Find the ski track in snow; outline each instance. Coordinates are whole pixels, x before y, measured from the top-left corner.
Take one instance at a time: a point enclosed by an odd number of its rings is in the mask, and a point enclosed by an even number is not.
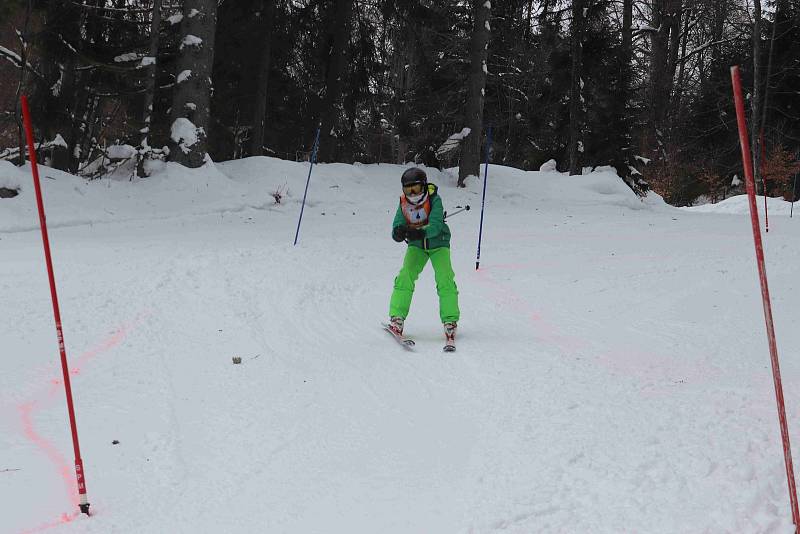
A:
[[[92,517],[75,516],[70,442],[61,384],[42,381],[56,369],[57,353],[38,235],[0,217],[0,251],[0,292],[9,303],[0,310],[1,338],[10,340],[0,362],[0,468],[20,468],[0,475],[0,501],[15,504],[0,514],[0,532],[398,532],[519,533],[542,532],[791,532],[791,523],[749,222],[741,216],[696,213],[641,203],[603,173],[577,178],[491,167],[481,269],[473,271],[478,218],[463,214],[453,218],[453,257],[462,308],[458,353],[444,356],[431,267],[419,279],[406,332],[418,342],[415,353],[405,353],[379,329],[404,248],[388,239],[401,166],[316,166],[298,247],[290,245],[308,167],[259,157],[218,165],[228,178],[210,173],[211,191],[181,182],[168,214],[166,198],[150,199],[137,220],[134,196],[107,199],[113,214],[63,210],[73,188],[58,185],[44,197],[54,213],[53,246],[67,349],[98,345],[72,360],[75,400]],[[766,243],[793,449],[798,446],[797,387],[800,372],[791,327],[800,317],[791,297],[795,281],[797,228],[789,218],[776,218]],[[448,208],[479,200],[480,181],[461,191],[449,175],[432,172]],[[264,200],[281,184],[288,184],[287,204],[273,206]],[[157,181],[137,187],[166,191]],[[98,221],[81,226],[75,216]]]

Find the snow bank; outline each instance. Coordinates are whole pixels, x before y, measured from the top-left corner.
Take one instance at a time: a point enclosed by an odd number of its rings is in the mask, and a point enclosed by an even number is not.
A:
[[[181,214],[207,213],[240,207],[246,204],[246,193],[212,165],[207,165],[197,172],[170,163],[154,176],[144,179],[104,179],[91,181],[40,165],[40,177],[48,223],[51,228],[66,226],[172,217]],[[19,196],[0,204],[0,232],[14,232],[38,229],[38,217],[33,187],[22,187]],[[31,183],[30,167],[15,168],[7,163],[0,166],[0,183],[15,185]]]
[[[301,202],[309,168],[308,162],[296,162],[267,157],[253,157],[244,159],[206,165],[199,169],[189,169],[173,163],[158,164],[149,178],[132,178],[126,173],[91,181],[43,166],[40,171],[48,221],[52,227],[177,217],[183,215],[259,209],[275,204],[273,193],[281,191],[283,209]],[[527,171],[490,164],[487,197],[488,209],[500,211],[523,205],[536,206],[564,203],[639,210],[667,205],[653,193],[645,199],[638,198],[609,167],[581,176],[571,176],[556,172]],[[399,165],[334,164],[315,164],[306,203],[311,206],[334,201],[340,206],[359,206],[366,186],[384,198],[395,198],[399,193],[399,177],[407,167]],[[31,181],[29,166],[18,168],[7,162],[0,162],[0,187],[21,189],[20,195],[10,200],[4,199],[0,213],[0,232],[26,231],[39,228],[33,188],[19,187]],[[426,169],[430,181],[440,186],[448,207],[471,203],[477,207],[482,189],[482,179],[468,179],[466,188],[455,188],[457,172]],[[126,145],[114,146],[115,155],[126,156],[135,148]]]
[[[747,195],[738,195],[713,204],[706,204],[698,206],[680,208],[682,209],[697,213],[734,214],[736,215],[749,214],[749,201]],[[780,198],[773,198],[771,197],[767,199],[767,204],[770,215],[790,215],[792,208],[792,204]],[[759,211],[763,213],[764,205],[764,196],[757,196],[756,203]]]
[[[566,173],[559,173],[552,167],[556,162],[552,160],[542,165],[542,169],[554,169],[550,170],[531,171],[525,174],[531,177],[538,183],[537,194],[540,199],[549,203],[554,203],[578,205],[594,205],[635,210],[650,209],[671,209],[660,196],[652,192],[643,198],[638,197],[623,181],[612,167],[598,167],[593,170],[585,169],[585,174],[570,176]],[[526,186],[521,189],[531,189]]]

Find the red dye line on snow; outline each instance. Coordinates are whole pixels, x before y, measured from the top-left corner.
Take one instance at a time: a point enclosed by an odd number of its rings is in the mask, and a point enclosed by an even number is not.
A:
[[[492,277],[492,271],[503,271],[526,270],[531,269],[532,263],[514,263],[493,265],[471,273],[478,283],[490,290],[490,298],[503,307],[515,311],[522,317],[528,317],[533,327],[537,340],[554,345],[566,353],[572,355],[590,348],[590,343],[579,337],[569,336],[561,333],[557,326],[550,323],[523,298],[518,295],[510,288]],[[667,355],[636,349],[622,347],[598,353],[594,348],[593,353],[596,357],[596,363],[612,371],[642,377],[650,375],[654,367],[659,369],[676,368],[682,371],[676,374],[707,377],[720,373],[718,368],[707,364],[696,362],[677,361]],[[647,391],[648,397],[656,393]]]
[[[492,299],[497,303],[524,316],[527,316],[533,325],[539,340],[551,343],[568,352],[573,352],[587,347],[588,343],[582,339],[561,334],[556,326],[551,324],[544,319],[541,313],[535,310],[526,300],[507,288],[501,283],[493,279],[488,271],[493,270],[496,266],[473,272],[471,274],[480,284],[492,290]],[[507,264],[502,268],[523,270],[527,267],[523,264]]]
[[[49,441],[36,432],[32,419],[32,413],[40,407],[36,401],[31,401],[21,404],[19,407],[20,416],[23,432],[27,439],[37,446],[57,468],[65,485],[65,489],[70,499],[71,503],[76,507],[78,506],[78,501],[74,476],[71,468],[55,446]],[[57,392],[57,387],[51,387],[47,395],[47,403],[49,404]]]
[[[34,399],[18,404],[18,409],[24,436],[39,449],[55,467],[64,484],[66,494],[73,509],[78,507],[77,485],[72,467],[50,440],[40,435],[34,428],[33,416],[35,412],[48,406],[55,402],[63,382],[63,377],[49,380],[50,385],[46,392],[40,392],[34,395]],[[70,374],[75,375],[80,373],[81,367],[95,358],[120,344],[131,329],[141,323],[144,315],[141,315],[128,324],[124,325],[106,339],[99,345],[83,353],[76,361],[76,365],[70,370]],[[79,516],[79,511],[68,513],[62,513],[58,519],[44,523],[34,528],[23,530],[20,534],[30,534],[44,531],[71,522]]]
[[[32,534],[40,532],[63,525],[69,523],[75,519],[80,515],[80,512],[73,512],[69,514],[63,513],[59,519],[46,523],[34,528],[22,531],[20,534]],[[77,506],[77,499],[75,499],[75,506]]]

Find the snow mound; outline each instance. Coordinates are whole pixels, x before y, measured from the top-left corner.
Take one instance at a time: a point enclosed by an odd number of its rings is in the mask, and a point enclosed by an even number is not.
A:
[[[40,165],[44,201],[49,224],[54,227],[139,220],[164,219],[211,213],[274,209],[297,215],[308,177],[309,163],[289,161],[260,156],[220,163],[208,163],[199,169],[189,169],[173,163],[159,164],[150,177],[141,179],[115,175],[92,181]],[[656,194],[640,200],[611,169],[599,169],[581,176],[570,176],[556,172],[527,171],[490,164],[487,186],[487,210],[505,211],[517,208],[560,209],[572,205],[641,210],[665,204]],[[307,206],[325,205],[329,213],[354,213],[363,206],[365,191],[390,203],[400,195],[400,177],[407,166],[382,164],[375,165],[315,164],[308,189]],[[38,229],[38,219],[33,189],[19,186],[30,181],[30,166],[18,168],[7,162],[0,162],[0,186],[22,190],[11,202],[5,201],[0,216],[0,232],[17,232]],[[426,168],[429,180],[438,185],[447,209],[470,204],[479,207],[484,177],[467,179],[466,188],[456,188],[457,172]],[[114,149],[120,156],[129,154],[135,148],[122,145]]]
[[[17,167],[10,162],[6,161],[0,161],[0,188],[3,188],[15,190],[21,190],[22,176]]]
[[[749,208],[749,201],[747,195],[738,195],[713,204],[706,204],[698,206],[680,208],[691,212],[702,213],[729,214],[741,215],[750,213]],[[767,204],[770,215],[784,215],[788,216],[792,211],[792,203],[786,201],[781,198],[770,198],[767,199]],[[759,195],[756,199],[757,208],[762,212],[764,207],[764,197]]]
[[[104,179],[91,181],[44,166],[39,166],[43,198],[49,227],[53,228],[97,223],[169,218],[182,215],[209,213],[242,208],[246,203],[246,193],[210,163],[198,170],[191,170],[176,164],[167,163],[161,171],[146,179],[120,180]],[[0,209],[0,232],[18,232],[39,229],[39,224],[34,191],[32,187],[22,189],[19,195]],[[0,176],[9,177],[4,180],[12,185],[31,180],[29,164],[19,169],[10,164],[0,165]]]
[[[563,206],[574,205],[594,205],[637,210],[662,208],[671,209],[659,195],[651,192],[644,198],[637,196],[617,174],[613,167],[598,167],[592,171],[588,169],[584,174],[571,176],[554,171],[546,172],[541,171],[537,172],[533,171],[529,173],[539,185],[536,195],[549,203],[558,203]],[[530,191],[529,186],[524,188]]]

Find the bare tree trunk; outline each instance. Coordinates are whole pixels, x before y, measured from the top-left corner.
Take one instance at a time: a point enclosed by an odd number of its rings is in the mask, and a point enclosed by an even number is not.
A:
[[[464,187],[467,176],[478,176],[480,172],[480,153],[482,134],[485,91],[487,73],[488,46],[490,35],[490,25],[491,5],[488,0],[473,0],[474,26],[471,42],[470,55],[470,72],[468,93],[466,105],[465,122],[470,132],[464,140],[459,165],[458,187]]]
[[[760,175],[760,167],[761,163],[760,158],[760,141],[761,117],[760,113],[761,105],[761,68],[760,64],[761,46],[761,23],[762,13],[760,0],[754,0],[753,45],[753,90],[751,106],[752,115],[751,116],[751,137],[753,169],[755,183],[758,184]]]
[[[158,64],[157,66],[160,37],[161,5],[161,0],[153,0],[149,56],[149,64],[147,68],[147,78],[143,106],[143,121],[144,125],[140,132],[142,136],[138,158],[137,171],[137,175],[141,177],[147,176],[144,166],[144,162],[150,149],[149,138],[151,132],[153,109],[155,98],[157,74]]]
[[[56,98],[51,101],[51,109],[55,110],[61,117],[57,131],[53,131],[54,135],[61,135],[66,146],[55,147],[52,163],[54,168],[70,172],[77,170],[77,163],[74,152],[75,143],[74,128],[74,115],[76,111],[73,100],[76,84],[75,57],[71,54],[64,63],[59,65],[62,72],[60,92]]]
[[[261,0],[260,15],[263,38],[261,49],[261,56],[257,76],[257,86],[250,154],[259,156],[263,154],[268,89],[271,60],[271,48],[276,0]]]
[[[674,114],[679,114],[681,102],[683,96],[685,76],[687,42],[688,42],[689,24],[693,10],[690,6],[686,11],[686,15],[684,19],[683,31],[681,33],[680,57],[677,81],[675,87],[672,103],[672,109]]]
[[[15,96],[15,116],[18,132],[18,139],[19,153],[17,165],[21,166],[24,165],[26,160],[24,127],[21,115],[21,104],[20,100],[25,81],[25,77],[28,61],[28,44],[30,20],[32,9],[32,0],[28,0],[26,7],[25,19],[22,32],[20,36],[21,46],[20,56],[21,60],[19,80],[17,90]]]
[[[525,32],[525,38],[526,42],[529,41],[533,30],[532,26],[533,12],[533,0],[528,0],[527,10],[528,10],[527,16],[527,20]]]
[[[88,133],[83,119],[89,107],[89,79],[90,73],[86,70],[81,70],[75,69],[75,73],[71,92],[72,98],[70,128],[66,139],[70,150],[70,172],[77,172],[85,155],[82,150],[84,142]]]
[[[669,80],[670,92],[670,97],[673,87],[673,82],[676,72],[679,55],[679,51],[681,38],[681,22],[683,18],[683,13],[682,0],[672,0],[670,6],[669,17],[670,31],[669,50],[667,70],[667,79]]]
[[[632,29],[633,21],[633,0],[623,0],[623,13],[622,36],[622,46],[626,64],[630,64],[633,58],[633,33]]]
[[[622,37],[622,56],[620,64],[619,83],[619,88],[614,107],[617,111],[616,121],[623,130],[620,138],[621,146],[617,156],[612,160],[612,164],[623,179],[637,194],[643,194],[648,187],[641,175],[633,172],[636,168],[632,156],[634,147],[632,145],[632,116],[636,113],[632,110],[633,62],[634,57],[633,42],[633,0],[623,0],[621,33]]]
[[[99,112],[100,96],[94,95],[87,98],[86,104],[82,120],[82,125],[85,125],[80,146],[80,150],[83,159],[82,163],[88,162],[92,157],[91,151],[94,147],[97,127],[100,121],[96,118]]]
[[[664,144],[665,123],[667,115],[672,84],[672,72],[670,44],[676,42],[670,37],[675,24],[674,20],[680,11],[681,0],[652,0],[652,17],[651,26],[656,29],[651,35],[650,79],[649,81],[648,100],[650,131],[647,137],[648,149],[657,149],[661,158],[666,157],[666,148]],[[677,44],[674,49],[677,54]]]
[[[764,132],[766,128],[769,107],[768,105],[770,93],[770,84],[772,76],[773,56],[777,29],[782,12],[785,7],[779,0],[775,7],[776,10],[774,15],[770,40],[768,56],[767,69],[765,78],[765,82],[760,128],[760,134],[761,142],[764,143]],[[763,153],[764,147],[761,148]]]
[[[74,105],[76,70],[76,50],[80,46],[81,20],[79,8],[67,0],[52,0],[47,4],[42,41],[42,73],[44,78],[38,88],[35,102],[41,102],[43,113],[38,121],[45,141],[59,139],[59,143],[53,148],[52,166],[60,170],[68,171],[77,169],[74,147],[74,116],[76,112]]]
[[[622,108],[627,115],[631,99],[632,79],[632,64],[634,56],[633,49],[633,0],[623,0],[622,39],[623,69],[620,77],[622,94],[620,96],[623,100]],[[630,134],[630,130],[626,133]]]
[[[353,6],[353,0],[335,0],[335,10],[330,32],[332,32],[332,44],[327,60],[326,92],[321,113],[321,127],[320,144],[318,148],[318,160],[323,161],[332,161],[337,155],[336,147],[332,139],[336,134],[335,130],[336,124],[340,116],[339,112],[342,88],[342,78],[345,68],[345,55],[350,38]],[[323,46],[330,46],[329,42]]]
[[[713,21],[712,40],[716,42],[721,41],[724,35],[726,21],[728,14],[728,6],[727,1],[713,4]],[[711,51],[710,64],[715,65],[719,64],[720,60],[721,48],[719,44],[711,46]],[[706,82],[704,73],[706,69],[698,69],[701,76],[701,86],[704,86]],[[701,54],[700,61],[704,58]]]
[[[202,166],[207,156],[207,140],[210,123],[210,94],[212,87],[211,74],[214,52],[214,42],[217,17],[217,0],[184,0],[179,50],[176,73],[176,83],[173,95],[171,136],[172,144],[170,155],[171,159],[187,167],[194,168]]]
[[[582,114],[583,103],[582,88],[583,84],[582,77],[582,51],[583,29],[585,20],[584,9],[584,0],[572,0],[571,47],[571,81],[569,110],[570,116],[569,128],[570,138],[568,151],[569,157],[569,175],[578,175],[582,173],[581,155],[584,149],[582,138]]]

